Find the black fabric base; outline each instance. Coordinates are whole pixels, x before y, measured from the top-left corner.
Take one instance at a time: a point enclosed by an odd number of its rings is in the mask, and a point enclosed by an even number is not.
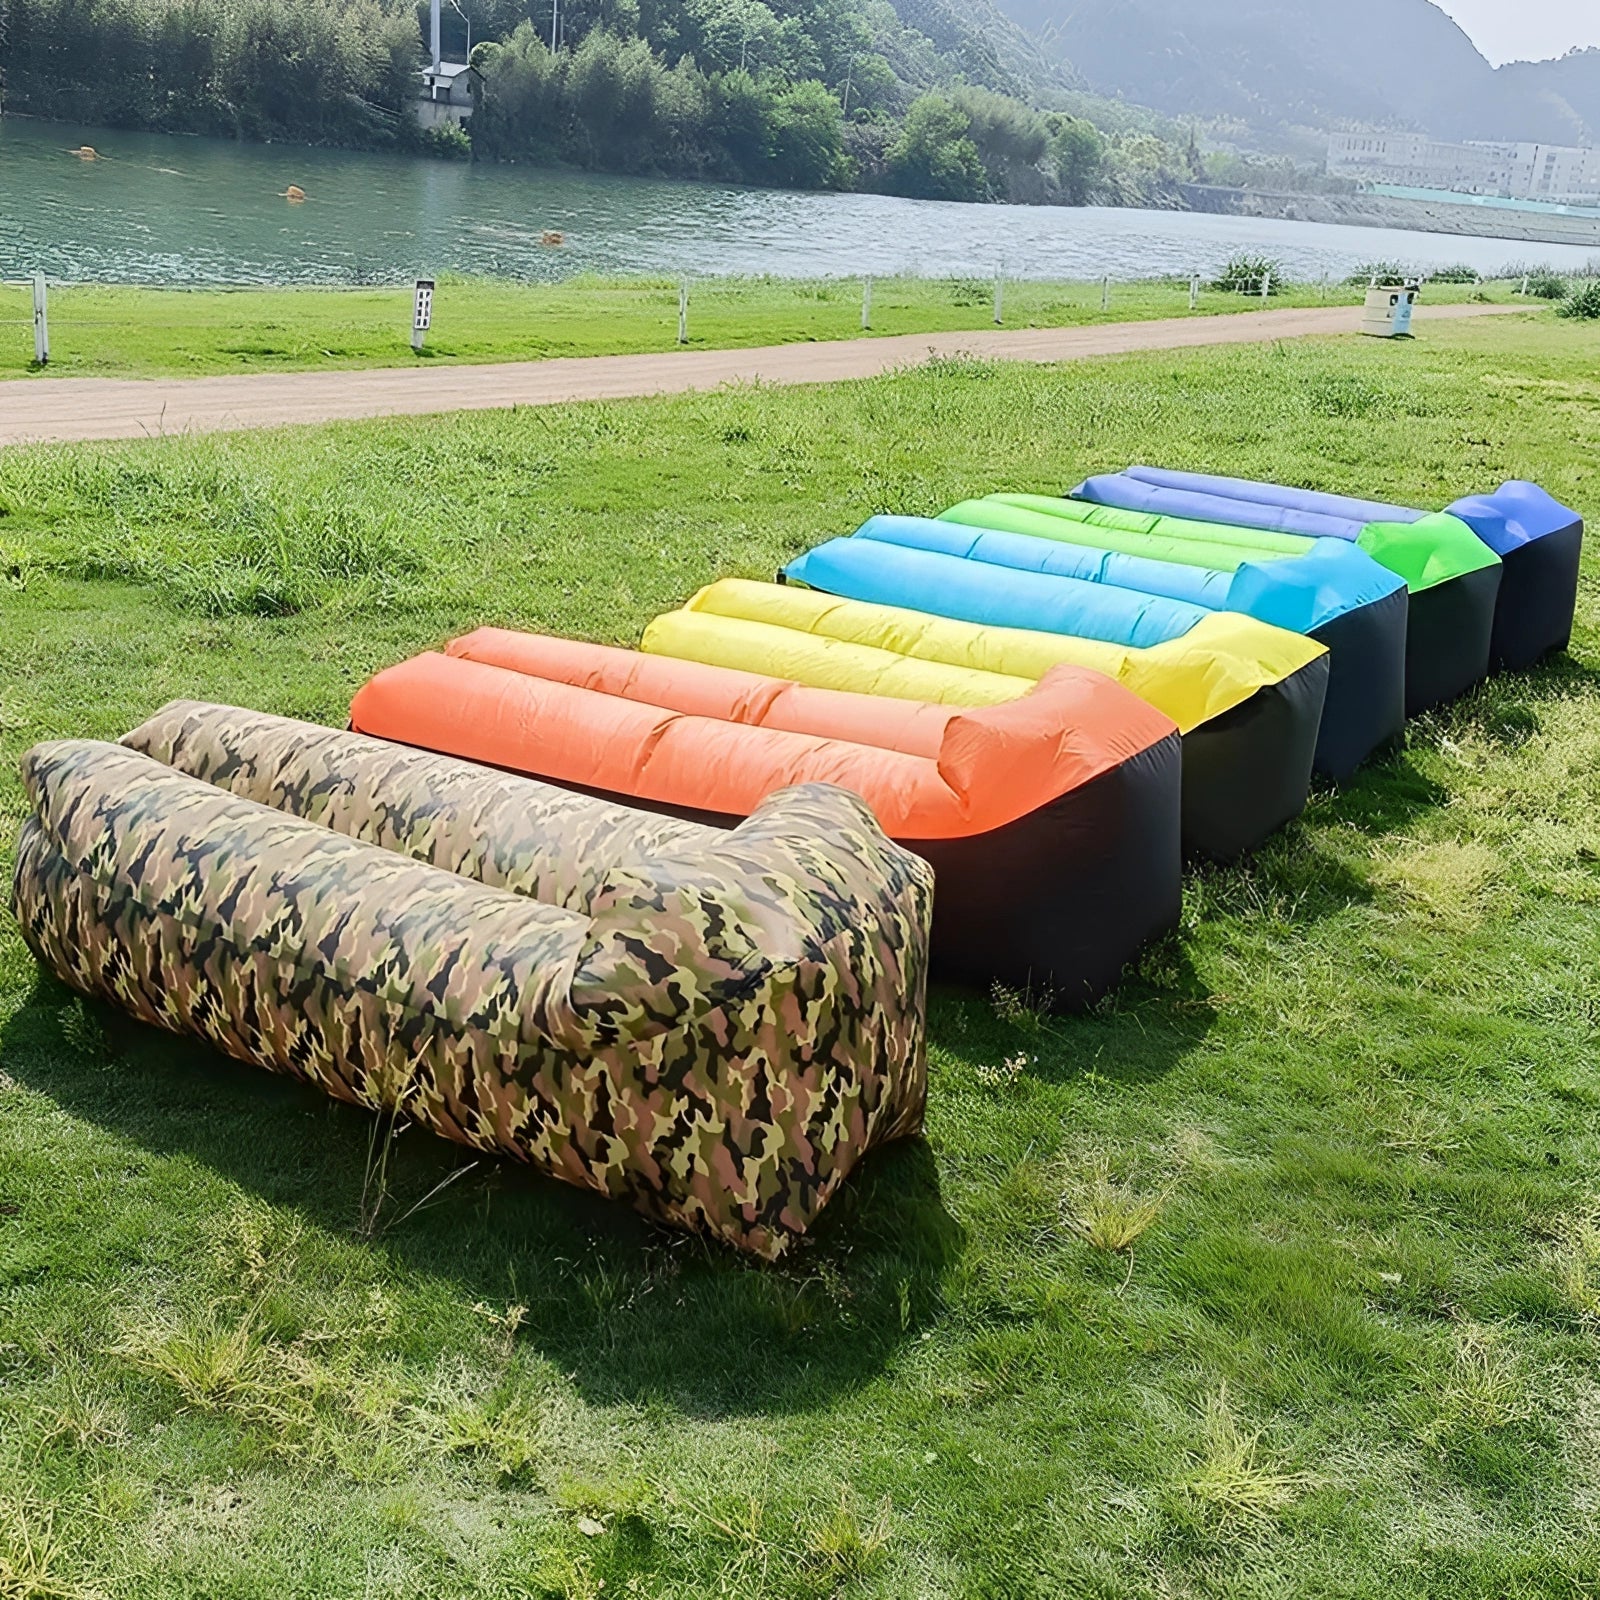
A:
[[[1402,734],[1405,716],[1406,648],[1409,603],[1406,589],[1400,588],[1382,599],[1351,610],[1312,631],[1310,637],[1325,645],[1330,653],[1328,686],[1314,757],[1314,771],[1337,782],[1349,777],[1370,755]]]
[[[1496,604],[1502,577],[1502,564],[1472,571],[1410,595],[1407,631],[1405,714],[1410,717],[1462,695],[1487,675]]]
[[[960,838],[896,841],[929,861],[935,872],[931,975],[986,990],[997,981],[1027,993],[1033,1003],[1061,1010],[1083,1009],[1110,989],[1147,941],[1177,926],[1181,907],[1180,817],[1184,756],[1175,732],[1125,762],[1001,828]],[[621,805],[728,829],[743,817],[661,802],[532,774],[523,774]]]
[[[1503,571],[1490,644],[1490,670],[1523,670],[1569,643],[1576,602],[1584,526],[1580,518],[1565,528],[1538,538],[1502,556]]]
[[[1228,862],[1256,845],[1303,810],[1307,797],[1330,671],[1330,657],[1324,654],[1278,683],[1263,688],[1238,706],[1190,730],[1183,738],[1182,832],[1185,853]]]
[[[930,861],[935,871],[932,959],[934,976],[986,989],[997,980],[1059,1010],[1082,1009],[1110,989],[1146,942],[1177,925],[1181,906],[1180,810],[1182,761],[1179,738],[1175,734],[1037,810],[998,829],[964,838],[898,841]]]

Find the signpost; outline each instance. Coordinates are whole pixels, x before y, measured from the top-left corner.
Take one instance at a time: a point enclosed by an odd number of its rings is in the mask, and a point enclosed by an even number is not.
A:
[[[49,357],[46,278],[43,273],[35,273],[33,277],[33,312],[35,355],[35,363],[40,366],[47,365]]]
[[[415,281],[414,311],[411,344],[414,351],[420,352],[423,348],[425,337],[431,323],[431,312],[436,280],[420,278]]]

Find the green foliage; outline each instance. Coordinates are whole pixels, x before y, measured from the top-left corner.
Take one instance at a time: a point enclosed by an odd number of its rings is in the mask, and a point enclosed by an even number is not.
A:
[[[1568,294],[1558,308],[1558,314],[1566,318],[1591,320],[1600,318],[1600,278],[1588,278]]]
[[[420,85],[421,42],[412,10],[395,8],[393,0],[259,0],[249,5],[220,0],[116,0],[8,0],[4,17],[7,109],[98,125],[127,126],[245,138],[374,147],[415,145],[421,136],[410,110]]]
[[[1078,206],[1090,204],[1099,184],[1106,155],[1106,142],[1093,124],[1079,117],[1059,117],[1054,119],[1050,132],[1050,154],[1061,197],[1068,204]]]
[[[747,182],[799,188],[839,187],[851,176],[843,148],[843,117],[840,102],[816,79],[792,83],[739,70],[707,76],[687,54],[671,66],[644,41],[595,27],[575,51],[552,54],[530,23],[523,22],[503,45],[482,46],[473,54],[485,75],[484,103],[473,128],[473,147],[485,155],[510,159],[563,160],[611,171],[714,174]]]
[[[1482,280],[1477,269],[1464,263],[1457,263],[1441,267],[1429,268],[1426,274],[1429,284],[1441,284],[1476,285]]]
[[[451,0],[442,17],[446,57],[470,56],[486,82],[468,129],[421,130],[414,115],[428,14],[421,0],[5,0],[7,107],[37,115],[104,124],[255,139],[410,149],[438,156],[568,164],[612,172],[702,177],[795,188],[859,187],[933,198],[1173,206],[1204,164],[1197,133],[1113,102],[1052,90],[1049,100],[1106,118],[1109,134],[1060,109],[1045,115],[1018,96],[1054,73],[991,8],[961,0],[623,0],[563,0],[553,41],[547,11],[530,0]]]
[[[950,200],[976,200],[984,197],[988,180],[979,151],[969,132],[970,121],[959,105],[947,96],[931,93],[918,98],[911,106],[899,135],[887,152],[885,186],[891,192],[915,198]]]
[[[985,89],[964,86],[952,91],[951,102],[966,118],[966,137],[976,149],[985,172],[987,192],[996,199],[1020,198],[1036,189],[1037,171],[1050,143],[1045,118],[1010,97]]]
[[[1571,280],[1551,269],[1540,269],[1528,274],[1527,291],[1528,296],[1558,302],[1566,297],[1571,287]]]
[[[1233,253],[1211,283],[1216,290],[1261,296],[1264,284],[1269,295],[1279,294],[1288,286],[1281,259],[1264,253],[1246,251]]]
[[[471,137],[464,127],[454,122],[442,122],[422,131],[420,140],[423,150],[430,155],[443,159],[458,160],[470,159],[473,149]]]
[[[1386,259],[1367,262],[1356,267],[1343,281],[1349,286],[1365,288],[1375,283],[1379,287],[1401,286],[1418,275],[1399,261]]]

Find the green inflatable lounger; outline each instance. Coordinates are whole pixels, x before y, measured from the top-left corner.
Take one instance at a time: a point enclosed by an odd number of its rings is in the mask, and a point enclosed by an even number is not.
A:
[[[34,746],[21,765],[31,811],[19,837],[11,908],[35,957],[75,990],[362,1107],[402,1112],[454,1141],[526,1161],[550,1175],[770,1260],[804,1232],[869,1148],[920,1130],[926,1093],[924,1014],[933,874],[923,861],[888,841],[858,797],[822,783],[778,791],[732,832],[640,812],[440,756],[235,708],[175,702],[117,745],[75,739]]]
[[[1307,797],[1328,671],[1326,647],[1299,635],[1230,612],[1204,615],[1183,635],[1145,648],[1038,629],[988,625],[877,603],[844,599],[793,586],[727,578],[700,590],[683,609],[656,618],[644,631],[641,650],[776,676],[817,687],[956,705],[992,705],[1024,695],[1052,668],[1067,662],[1111,677],[1174,721],[1182,737],[1182,839],[1187,852],[1222,860],[1236,857],[1302,811]]]
[[[1405,582],[1350,545],[1323,538],[1306,557],[1264,558],[1135,533],[1110,533],[1119,550],[1098,541],[1094,527],[1030,508],[988,499],[961,503],[934,519],[894,515],[871,516],[850,538],[830,540],[786,564],[779,578],[825,592],[1000,625],[1051,628],[1055,619],[1068,620],[1059,604],[1029,605],[1027,591],[1038,586],[1065,598],[1054,578],[1098,586],[1106,603],[1074,606],[1066,632],[1147,644],[1180,635],[1206,612],[1234,612],[1313,639],[1329,651],[1329,678],[1313,764],[1318,773],[1339,782],[1404,730]],[[1057,501],[1091,515],[1099,509]]]
[[[1411,716],[1460,696],[1487,676],[1493,660],[1503,568],[1501,559],[1462,518],[1446,513],[1401,512],[1359,520],[1303,505],[1267,504],[1244,498],[1245,482],[1135,468],[1087,479],[1071,491],[1069,499],[1098,506],[1229,527],[1253,549],[1285,555],[1306,554],[1316,537],[1338,538],[1354,544],[1406,580],[1409,596],[1406,656],[1406,714]],[[1283,491],[1300,502],[1324,499],[1304,491]]]

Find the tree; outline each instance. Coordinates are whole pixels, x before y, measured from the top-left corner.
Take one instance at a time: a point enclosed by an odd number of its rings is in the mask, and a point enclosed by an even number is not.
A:
[[[982,160],[990,193],[997,198],[1009,198],[1020,175],[1035,168],[1045,154],[1049,138],[1043,117],[1013,98],[984,88],[964,87],[954,91],[950,99],[967,118],[967,133]]]
[[[552,55],[530,21],[523,21],[503,44],[480,44],[473,49],[472,60],[485,77],[481,107],[474,113],[472,135],[476,149],[492,157],[554,160],[563,145],[567,119],[563,64]]]
[[[1089,204],[1102,172],[1105,156],[1104,140],[1094,126],[1079,118],[1062,118],[1052,137],[1050,151],[1062,197],[1068,204],[1081,206]]]
[[[840,103],[822,82],[810,80],[793,85],[774,97],[771,106],[768,143],[772,180],[783,187],[814,188],[840,187],[846,175],[843,148],[843,117]]]
[[[981,200],[986,189],[986,175],[978,149],[968,134],[969,119],[948,97],[933,93],[920,96],[909,108],[901,132],[889,149],[886,164],[886,186],[893,192],[915,198],[955,200]]]

